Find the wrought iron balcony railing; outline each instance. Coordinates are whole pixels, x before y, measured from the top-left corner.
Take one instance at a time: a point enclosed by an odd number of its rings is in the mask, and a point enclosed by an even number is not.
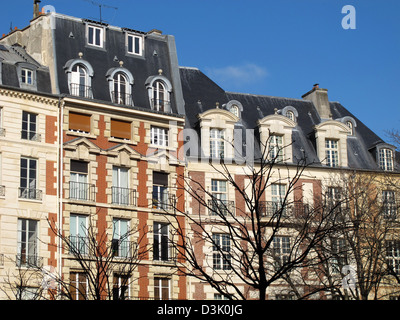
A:
[[[111,246],[112,255],[115,257],[120,258],[133,258],[137,248],[137,243],[133,241],[130,241],[122,239],[112,239]]]
[[[234,215],[235,213],[235,202],[233,201],[217,199],[218,198],[208,199],[208,206],[210,215],[222,215],[227,216],[228,214],[230,215]]]
[[[93,98],[93,95],[91,86],[84,85],[76,83],[71,83],[70,86],[70,94],[76,96],[88,98]]]
[[[83,236],[69,236],[69,252],[70,254],[83,255],[87,255],[89,250],[88,238]]]
[[[288,206],[282,206],[281,202],[273,201],[262,201],[260,202],[259,203],[259,211],[262,217],[271,217],[276,216],[280,214],[280,215],[285,217],[289,215],[290,211]]]
[[[19,187],[19,193],[18,197],[22,199],[43,200],[42,199],[42,190],[31,188],[23,187]]]
[[[43,265],[43,257],[39,257],[39,256],[35,254],[30,254],[22,253],[17,255],[16,256],[16,265],[19,267],[42,267]]]
[[[86,183],[80,182],[70,181],[69,186],[69,198],[74,200],[91,201],[95,201],[95,185],[93,184]]]
[[[21,139],[28,140],[32,141],[41,142],[41,134],[38,133],[34,131],[22,130],[21,133]]]
[[[171,105],[170,101],[157,99],[152,99],[151,101],[152,105],[152,109],[157,111],[166,112],[170,112],[170,105]]]
[[[133,103],[132,94],[126,93],[124,93],[113,91],[111,93],[112,102],[118,104],[131,106]]]
[[[152,197],[152,207],[153,209],[164,210],[174,210],[176,206],[176,200],[175,195],[172,195],[168,193],[167,189],[160,191],[153,190]]]
[[[136,206],[137,204],[137,197],[136,190],[132,189],[119,187],[114,187],[113,185],[112,190],[112,202],[113,204],[130,206]]]

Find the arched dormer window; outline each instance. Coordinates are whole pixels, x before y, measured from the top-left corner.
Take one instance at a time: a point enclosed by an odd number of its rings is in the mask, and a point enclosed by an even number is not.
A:
[[[340,119],[339,120],[343,123],[348,127],[349,127],[351,131],[350,136],[354,136],[355,134],[355,128],[357,127],[357,123],[356,122],[353,118],[349,116],[346,116]]]
[[[172,86],[170,82],[166,77],[162,75],[162,70],[160,70],[158,76],[152,76],[147,79],[145,84],[147,89],[150,103],[152,110],[164,112],[171,112],[171,98]]]
[[[377,145],[376,146],[376,157],[377,163],[380,169],[387,171],[393,171],[395,168],[395,147],[389,144],[385,143],[381,143]]]
[[[80,59],[74,59],[67,62],[64,68],[68,76],[68,80],[69,92],[71,95],[83,97],[88,98],[93,98],[91,82],[94,72],[92,67],[87,61]]]
[[[125,68],[120,67],[118,68],[114,68],[109,70],[106,75],[107,79],[109,83],[109,87],[111,99],[112,102],[117,104],[128,105],[130,106],[133,105],[132,91],[132,87],[134,80],[132,74]]]
[[[241,103],[239,101],[235,100],[230,100],[225,106],[226,110],[230,111],[232,113],[237,117],[240,118],[243,111],[243,107]]]
[[[290,106],[286,106],[286,107],[282,109],[281,114],[286,117],[293,121],[293,122],[297,122],[298,114],[297,110],[294,107]]]

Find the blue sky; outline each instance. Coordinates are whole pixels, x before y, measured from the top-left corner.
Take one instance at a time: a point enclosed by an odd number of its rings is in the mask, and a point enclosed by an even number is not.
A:
[[[180,66],[197,67],[228,91],[298,98],[311,89],[314,83],[319,83],[320,87],[328,89],[329,100],[340,102],[382,138],[386,139],[386,130],[400,129],[400,100],[396,97],[400,92],[400,0],[394,0],[184,0],[42,0],[41,6],[52,5],[57,12],[83,18],[99,19],[99,7],[92,3],[103,3],[102,18],[113,25],[144,31],[158,29],[175,36]],[[9,32],[11,26],[24,28],[32,17],[33,0],[13,0],[2,3],[0,14],[0,34]],[[343,29],[342,20],[346,15],[341,12],[344,5],[351,5],[355,8],[356,29]]]

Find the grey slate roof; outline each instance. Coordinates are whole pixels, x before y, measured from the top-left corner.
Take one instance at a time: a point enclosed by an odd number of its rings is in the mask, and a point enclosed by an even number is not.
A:
[[[215,108],[217,102],[222,106],[232,100],[237,100],[242,104],[243,110],[239,124],[244,129],[257,129],[257,121],[268,115],[275,114],[275,108],[280,110],[287,106],[293,106],[298,112],[297,124],[292,133],[293,145],[293,158],[301,158],[304,151],[308,161],[316,165],[321,165],[317,156],[314,135],[314,126],[322,122],[313,102],[306,100],[282,97],[226,92],[199,70],[195,68],[180,67],[180,72],[186,112],[186,127],[192,129],[199,130],[197,115],[207,110]],[[333,119],[339,120],[345,117],[352,117],[356,122],[355,135],[347,137],[348,149],[348,168],[376,170],[378,167],[371,149],[377,144],[385,142],[373,132],[338,102],[329,102]],[[259,141],[256,141],[256,153],[258,148]]]

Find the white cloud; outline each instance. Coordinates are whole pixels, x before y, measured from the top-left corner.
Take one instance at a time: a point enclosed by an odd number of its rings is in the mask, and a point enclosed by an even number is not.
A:
[[[252,63],[246,63],[246,64],[235,66],[229,66],[218,68],[205,68],[206,72],[210,78],[218,84],[224,87],[234,86],[239,88],[242,86],[252,84],[257,82],[263,79],[268,76],[268,72],[265,68]]]

